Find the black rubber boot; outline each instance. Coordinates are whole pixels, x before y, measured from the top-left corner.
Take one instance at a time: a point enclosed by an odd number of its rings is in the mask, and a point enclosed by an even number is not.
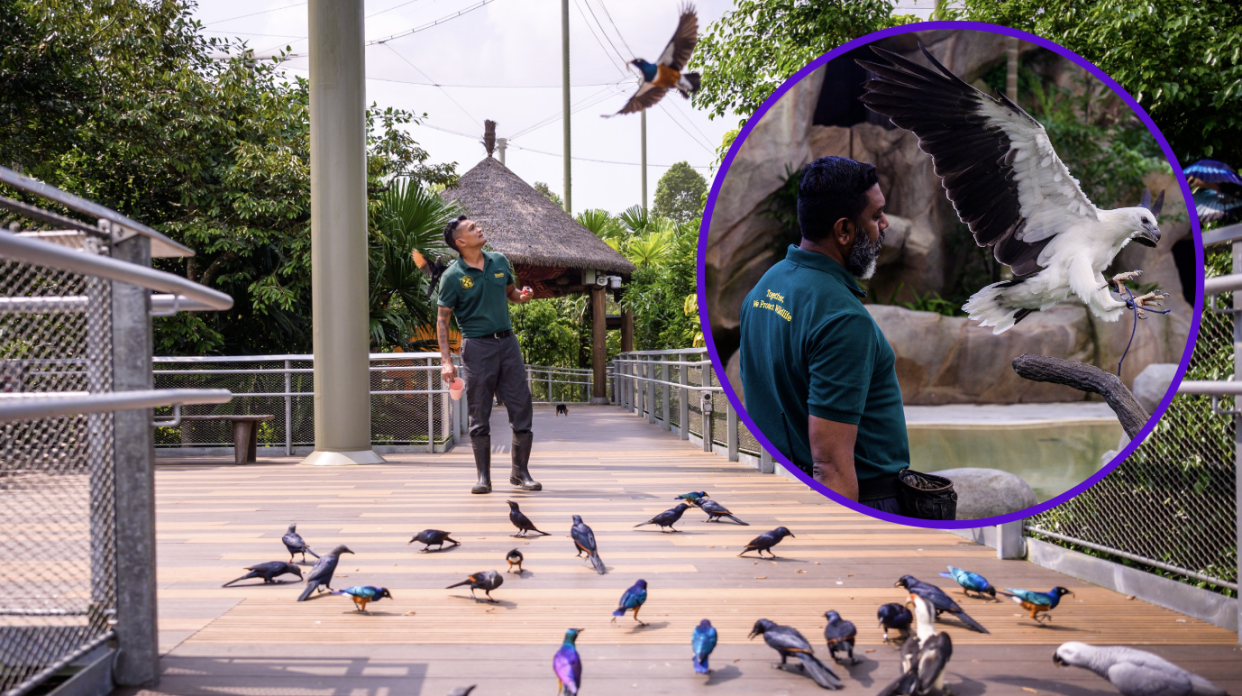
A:
[[[512,448],[512,466],[510,483],[524,490],[533,491],[542,491],[542,485],[531,478],[528,469],[528,464],[533,442],[533,433],[528,431],[523,433],[514,433]]]
[[[491,436],[475,436],[471,438],[478,477],[478,482],[470,491],[474,494],[486,494],[491,492],[492,488],[490,475],[491,451]]]

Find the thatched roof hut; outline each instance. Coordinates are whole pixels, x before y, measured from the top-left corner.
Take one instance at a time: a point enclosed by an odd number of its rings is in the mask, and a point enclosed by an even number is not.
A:
[[[627,279],[636,267],[547,198],[494,158],[487,157],[458,179],[457,187],[443,191],[441,195],[445,200],[456,201],[485,231],[491,248],[504,254],[514,266],[520,281],[534,288],[537,297],[551,297],[583,292],[589,288],[584,282],[592,271]]]

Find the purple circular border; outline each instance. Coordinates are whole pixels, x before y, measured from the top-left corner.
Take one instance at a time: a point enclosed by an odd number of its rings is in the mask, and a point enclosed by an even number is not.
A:
[[[782,455],[758,428],[742,406],[727,377],[719,381],[731,404],[756,440],[786,469],[804,483],[829,498],[855,511],[889,522],[911,526],[941,529],[971,529],[1020,520],[1041,513],[1070,500],[1099,481],[1130,455],[1146,438],[1166,411],[1186,373],[1198,335],[1203,305],[1204,269],[1204,251],[1199,220],[1189,205],[1193,198],[1179,162],[1162,134],[1146,112],[1123,88],[1090,62],[1070,50],[1036,35],[1007,27],[979,22],[935,21],[898,26],[872,33],[846,43],[815,60],[783,83],[747,121],[728,151],[714,180],[706,204],[700,231],[696,270],[701,325],[707,350],[718,374],[726,375],[725,368],[716,350],[706,309],[707,303],[704,268],[711,217],[715,202],[726,175],[740,147],[753,129],[779,99],[797,83],[826,63],[854,49],[888,37],[909,33],[938,30],[963,30],[982,31],[1018,38],[1052,51],[1070,60],[1104,83],[1130,107],[1155,137],[1178,180],[1188,210],[1195,246],[1197,269],[1197,289],[1193,316],[1186,347],[1170,389],[1136,437],[1108,464],[1081,483],[1055,498],[1018,512],[976,520],[948,521],[929,521],[886,513],[847,499],[814,480]]]

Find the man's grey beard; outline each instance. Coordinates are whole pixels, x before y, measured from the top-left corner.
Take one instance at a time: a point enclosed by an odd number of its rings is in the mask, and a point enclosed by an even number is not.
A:
[[[884,235],[882,231],[874,244],[860,228],[859,233],[846,261],[846,267],[850,274],[862,280],[869,280],[874,274],[882,247]]]

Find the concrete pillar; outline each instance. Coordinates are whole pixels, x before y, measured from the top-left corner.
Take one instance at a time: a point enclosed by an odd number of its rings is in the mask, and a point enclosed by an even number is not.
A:
[[[319,465],[381,463],[384,459],[372,451],[367,287],[368,277],[366,187],[365,90],[362,0],[309,0],[309,18],[312,288],[314,376],[315,450],[304,462]]]
[[[117,686],[153,686],[158,682],[159,666],[157,623],[153,409],[117,411],[113,416],[115,471],[116,539],[116,630],[119,650],[113,673]],[[149,290],[122,282],[112,282],[112,383],[114,392],[152,389],[152,366],[153,336],[151,328]],[[143,266],[150,266],[150,239],[143,236],[135,236],[112,245],[112,258]]]
[[[605,291],[603,287],[596,286],[591,288],[592,324],[592,359],[593,375],[591,404],[608,404],[605,379],[606,367],[606,302]]]

